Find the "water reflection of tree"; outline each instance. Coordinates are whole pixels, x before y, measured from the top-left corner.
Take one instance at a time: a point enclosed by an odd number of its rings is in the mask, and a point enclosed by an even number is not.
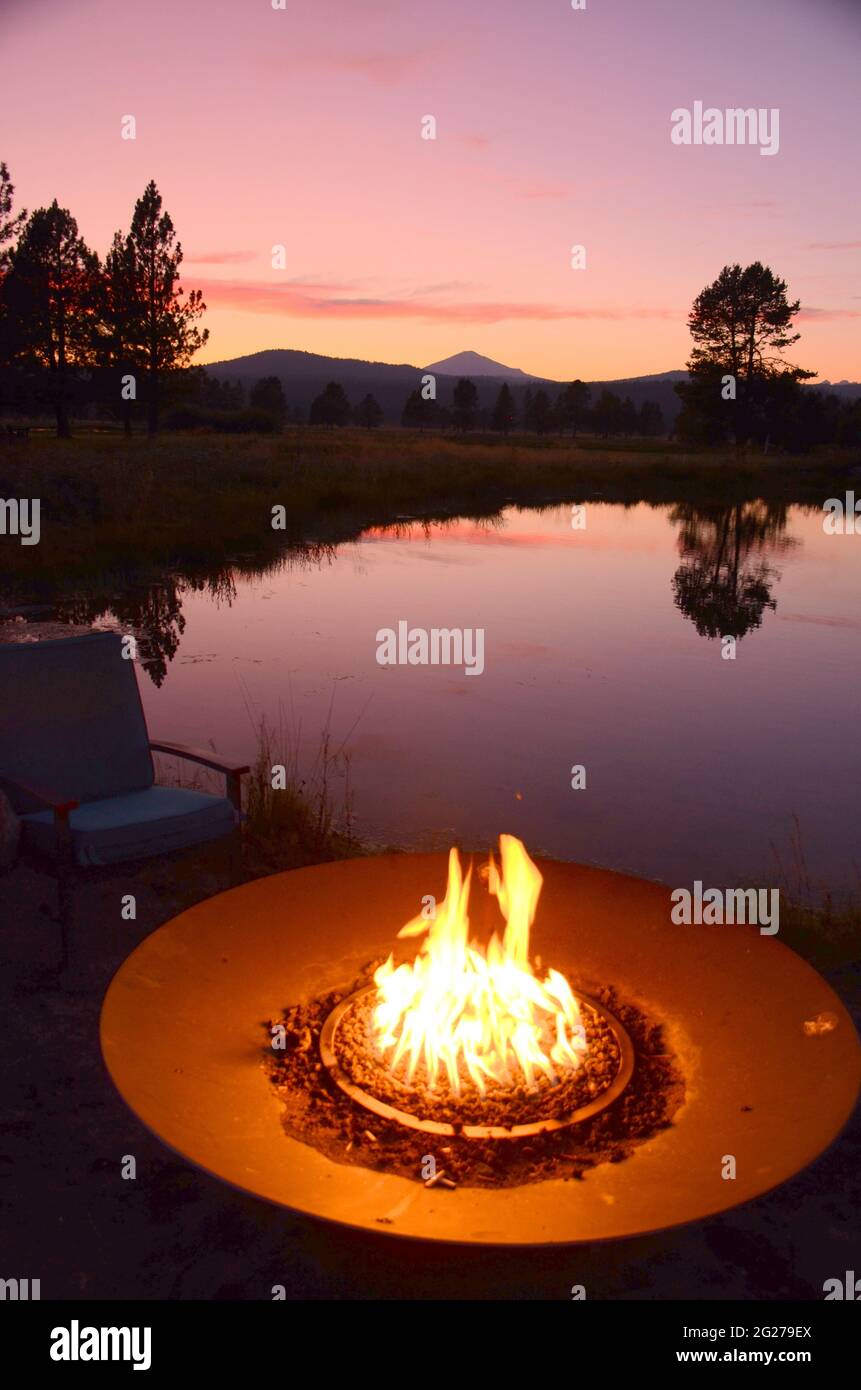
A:
[[[798,543],[786,535],[787,517],[785,505],[760,501],[708,506],[679,505],[670,512],[670,519],[680,527],[678,544],[683,560],[673,579],[674,601],[682,613],[693,622],[699,634],[711,638],[730,635],[739,638],[761,625],[765,609],[777,609],[771,586],[781,575],[764,557],[765,551],[784,551]]]
[[[250,558],[233,564],[149,574],[105,575],[90,578],[84,591],[63,598],[58,605],[58,617],[63,621],[82,625],[99,624],[113,627],[136,638],[138,661],[158,688],[163,684],[170,664],[176,655],[186,624],[182,608],[187,593],[206,592],[217,605],[225,604],[230,608],[236,597],[238,579],[264,578],[284,571],[318,568],[335,556],[335,546],[321,542],[292,547],[270,563],[256,563]]]

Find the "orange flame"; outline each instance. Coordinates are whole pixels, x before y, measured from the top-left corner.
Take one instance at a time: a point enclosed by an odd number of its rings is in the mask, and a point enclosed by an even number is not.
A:
[[[524,1082],[532,1088],[542,1074],[550,1083],[581,1064],[587,1045],[578,1005],[565,977],[551,968],[542,982],[534,975],[528,959],[529,937],[543,880],[521,841],[510,835],[500,835],[501,873],[491,854],[487,887],[497,897],[506,925],[501,943],[494,933],[485,951],[469,940],[468,908],[472,869],[464,877],[456,848],[450,851],[446,897],[429,923],[421,914],[401,928],[399,938],[428,933],[415,960],[395,968],[392,955],[374,974],[378,991],[374,1017],[377,1045],[393,1073],[405,1062],[405,1081],[411,1085],[422,1062],[429,1086],[437,1086],[443,1072],[456,1095],[469,1080],[484,1095],[490,1081],[508,1087]]]

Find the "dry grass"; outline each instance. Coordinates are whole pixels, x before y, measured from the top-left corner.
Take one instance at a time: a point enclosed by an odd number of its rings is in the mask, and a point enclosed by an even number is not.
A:
[[[382,524],[401,513],[490,515],[509,499],[524,504],[591,497],[625,501],[732,501],[760,495],[800,501],[808,496],[822,502],[824,479],[844,473],[852,460],[827,455],[804,461],[749,456],[742,464],[729,454],[685,451],[665,441],[629,441],[607,447],[599,441],[545,437],[436,436],[404,431],[331,430],[295,427],[278,436],[165,435],[154,441],[108,434],[82,435],[68,442],[38,434],[28,444],[0,445],[0,496],[40,498],[42,539],[38,546],[4,545],[3,566],[7,575],[40,577],[157,564],[208,562],[239,550],[267,558],[283,546],[286,532],[272,529],[272,506],[286,507],[288,536],[337,531],[354,533],[364,524]]]
[[[812,877],[807,864],[800,820],[793,814],[791,832],[785,850],[772,843],[772,849],[777,871],[776,885],[780,892],[781,907],[779,939],[792,948],[821,971],[861,960],[861,872],[854,866],[857,888],[836,896],[826,883]]]
[[[249,876],[359,855],[364,852],[354,834],[349,752],[345,743],[334,746],[329,722],[322,733],[315,758],[303,776],[300,764],[298,734],[286,728],[282,713],[277,730],[270,727],[264,718],[259,722],[257,754],[247,782],[245,798],[244,855]],[[272,771],[278,769],[277,780]]]
[[[274,727],[264,716],[255,723],[256,751],[249,775],[243,778],[242,877],[248,879],[283,870],[369,853],[355,836],[348,741],[352,728],[340,742],[333,739],[331,706],[313,758],[303,763],[301,755],[301,728],[281,707]],[[178,758],[161,754],[157,759],[157,782],[218,795],[224,794],[223,775]],[[208,746],[217,751],[211,739]]]

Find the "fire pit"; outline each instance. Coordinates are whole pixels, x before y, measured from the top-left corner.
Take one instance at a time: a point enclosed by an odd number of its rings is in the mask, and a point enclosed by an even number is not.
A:
[[[534,973],[529,956],[529,938],[543,879],[519,839],[500,836],[501,873],[492,855],[485,874],[491,894],[498,899],[506,925],[501,939],[494,932],[486,951],[470,938],[469,904],[472,868],[464,878],[457,850],[450,851],[446,897],[439,906],[410,920],[398,933],[400,938],[427,935],[419,955],[395,968],[392,954],[374,973],[373,982],[340,1001],[325,1020],[318,1041],[323,1065],[344,1093],[379,1116],[428,1133],[471,1139],[520,1139],[565,1128],[588,1118],[613,1102],[632,1078],[634,1059],[632,1044],[621,1024],[600,1003],[577,996],[559,970],[549,970],[543,981]]]
[[[475,883],[466,930],[470,876],[453,856],[392,856],[327,865],[254,882],[191,908],[145,940],[116,974],[102,1008],[102,1048],[109,1071],[133,1111],[163,1140],[198,1165],[245,1190],[306,1213],[378,1232],[468,1242],[539,1244],[632,1235],[702,1218],[767,1191],[813,1160],[838,1133],[852,1109],[861,1077],[861,1049],[847,1011],[822,979],[786,947],[748,927],[674,926],[668,889],[619,875],[551,861],[533,865],[518,842],[503,838],[501,864],[490,866],[486,891]],[[391,957],[390,940],[406,919],[405,935],[425,938],[399,964]],[[262,1028],[287,1044],[266,1049],[268,1065],[261,1065]],[[430,893],[440,894],[435,912],[415,914]],[[731,1154],[736,1177],[725,1177]]]

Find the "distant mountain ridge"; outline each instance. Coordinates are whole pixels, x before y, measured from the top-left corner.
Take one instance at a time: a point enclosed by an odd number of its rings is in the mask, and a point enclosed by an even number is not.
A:
[[[553,397],[567,383],[526,373],[469,350],[423,367],[325,356],[294,349],[267,349],[243,357],[203,365],[207,373],[219,380],[241,381],[247,386],[267,375],[280,378],[290,406],[304,412],[329,381],[338,381],[354,406],[369,391],[380,402],[386,424],[399,423],[407,396],[422,385],[422,377],[429,373],[437,377],[437,400],[450,406],[455,383],[465,375],[476,383],[479,410],[492,408],[502,382],[508,383],[520,403],[527,388],[545,388]],[[674,388],[676,383],[687,379],[687,371],[678,369],[635,377],[587,382],[594,402],[604,388],[624,398],[629,395],[638,410],[647,399],[659,404],[668,423],[676,419],[681,404]],[[848,382],[834,384],[816,382],[814,389],[833,391],[843,398],[861,396],[861,384]]]

